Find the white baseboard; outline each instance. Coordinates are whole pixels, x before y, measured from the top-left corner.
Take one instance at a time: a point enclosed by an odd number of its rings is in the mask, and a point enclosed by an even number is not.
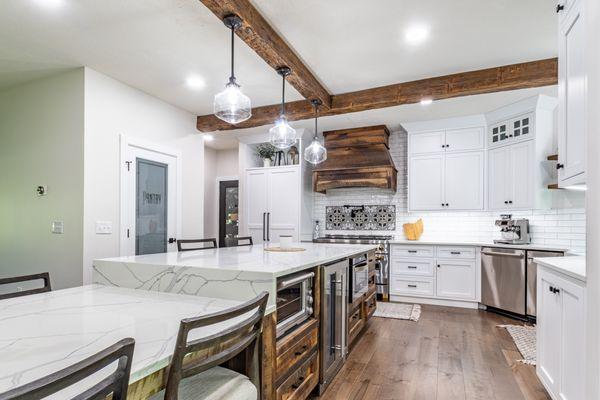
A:
[[[467,301],[453,300],[437,299],[417,297],[406,296],[390,295],[390,301],[397,302],[404,302],[422,304],[435,305],[453,307],[467,308],[472,309],[478,309],[479,303],[475,301]]]

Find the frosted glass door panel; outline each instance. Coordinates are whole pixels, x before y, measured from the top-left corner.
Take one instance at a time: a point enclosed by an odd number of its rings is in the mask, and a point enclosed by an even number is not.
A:
[[[136,158],[137,176],[136,183],[136,234],[135,255],[162,253],[167,252],[167,244],[168,210],[167,206],[168,174],[168,165],[152,161]]]

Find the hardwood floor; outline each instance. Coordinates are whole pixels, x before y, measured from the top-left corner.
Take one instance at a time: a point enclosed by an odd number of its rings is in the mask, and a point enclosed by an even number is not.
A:
[[[482,311],[423,305],[421,317],[418,322],[378,318],[373,318],[367,330],[352,351],[347,361],[321,399],[326,400],[385,400],[389,399],[438,400],[476,399],[489,400],[546,400],[550,398],[535,375],[535,367],[516,362],[521,356],[506,330],[495,326],[499,324],[518,323],[508,318]]]

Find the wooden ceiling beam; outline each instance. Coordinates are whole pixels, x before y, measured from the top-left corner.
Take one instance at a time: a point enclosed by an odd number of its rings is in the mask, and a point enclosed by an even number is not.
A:
[[[331,104],[331,95],[285,41],[269,24],[251,3],[249,0],[199,0],[221,20],[229,14],[235,14],[242,19],[242,26],[236,30],[236,34],[269,65],[275,69],[284,66],[291,68],[291,73],[286,79],[303,97],[309,100],[314,99],[320,99],[325,109],[329,108]]]
[[[558,83],[558,65],[557,58],[547,59],[478,70],[396,84],[331,96],[331,107],[327,110],[321,110],[320,116],[328,116],[416,103],[425,98],[440,100],[464,96],[554,85]],[[279,115],[281,105],[270,105],[254,108],[250,119],[234,126],[220,120],[213,115],[198,116],[197,121],[197,130],[205,132],[246,128],[272,124]],[[289,121],[308,119],[315,115],[310,101],[303,100],[286,103],[286,115]]]

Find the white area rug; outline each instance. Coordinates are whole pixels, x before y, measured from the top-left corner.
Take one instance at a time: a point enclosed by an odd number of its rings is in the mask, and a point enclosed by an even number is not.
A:
[[[536,330],[535,326],[507,325],[498,325],[498,327],[506,329],[512,338],[524,359],[517,361],[531,365],[536,365]]]
[[[377,307],[374,316],[378,317],[398,319],[415,321],[415,322],[419,320],[421,312],[421,306],[417,304],[410,304],[387,302],[377,302]]]

